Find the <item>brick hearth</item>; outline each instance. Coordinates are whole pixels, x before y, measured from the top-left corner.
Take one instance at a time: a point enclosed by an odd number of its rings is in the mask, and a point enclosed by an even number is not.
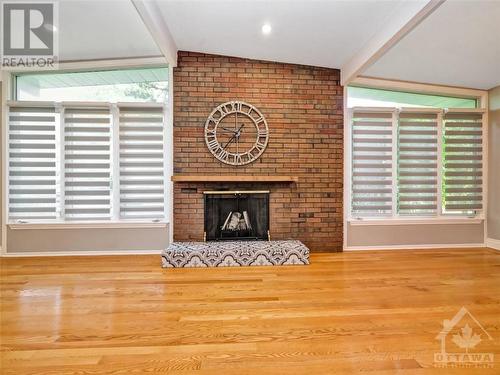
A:
[[[226,182],[175,182],[174,187],[174,240],[179,241],[198,241],[203,239],[203,191],[225,188],[233,190],[270,190],[270,222],[272,239],[299,239],[314,251],[338,251],[342,249],[343,145],[343,90],[339,83],[340,70],[252,60],[179,51],[178,66],[174,71],[174,173],[186,175],[239,175],[243,176],[278,175],[298,176],[298,182],[273,183],[263,182],[236,183]],[[263,113],[267,120],[270,133],[269,145],[262,157],[254,163],[241,167],[234,167],[223,164],[214,158],[205,146],[203,129],[207,117],[215,106],[230,100],[242,100],[254,105]]]

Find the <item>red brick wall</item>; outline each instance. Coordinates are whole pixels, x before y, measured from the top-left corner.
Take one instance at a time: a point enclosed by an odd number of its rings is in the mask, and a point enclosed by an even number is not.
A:
[[[300,177],[297,184],[278,184],[258,183],[234,185],[230,184],[174,183],[174,240],[201,240],[203,236],[203,191],[222,188],[259,189],[270,190],[270,225],[272,239],[300,239],[314,251],[339,251],[342,247],[343,147],[343,90],[339,83],[340,70],[227,57],[179,51],[178,67],[174,69],[174,173],[194,175],[291,175]],[[214,158],[207,149],[204,140],[204,125],[208,116],[217,105],[230,100],[243,100],[255,106],[266,116],[270,133],[270,139],[266,152],[255,162],[246,166],[236,167],[225,165]]]

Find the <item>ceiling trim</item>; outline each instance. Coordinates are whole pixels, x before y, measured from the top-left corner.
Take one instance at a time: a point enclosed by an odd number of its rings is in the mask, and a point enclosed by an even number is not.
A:
[[[368,67],[374,63],[384,54],[410,32],[420,23],[437,9],[445,0],[428,0],[423,7],[421,3],[415,3],[415,6],[420,6],[420,9],[409,10],[408,7],[391,16],[384,28],[374,35],[363,48],[356,53],[348,62],[341,67],[341,84],[345,86],[365,71]],[[410,4],[406,2],[402,4]]]
[[[136,57],[132,58],[110,59],[78,60],[80,61],[60,61],[58,71],[79,70],[89,70],[116,69],[118,68],[123,69],[147,67],[157,67],[166,65],[164,56],[152,56],[150,57]]]
[[[434,84],[409,81],[393,80],[382,78],[363,76],[359,76],[352,80],[350,84],[361,87],[368,87],[391,90],[402,91],[412,91],[424,94],[450,96],[468,98],[475,97],[477,98],[482,96],[488,92],[488,90],[484,90],[472,88],[453,86]]]
[[[153,39],[171,67],[177,67],[177,55],[178,49],[174,40],[162,16],[157,4],[154,0],[149,1],[141,0],[131,0],[131,1],[138,13],[144,24],[150,33]]]
[[[71,71],[81,71],[79,70],[91,71],[107,69],[111,70],[114,69],[122,69],[148,67],[157,67],[166,66],[166,62],[164,56],[148,56],[146,57],[120,58],[81,60],[68,60],[59,62],[57,70],[51,69],[43,69],[29,70],[21,68],[9,70],[9,73],[18,73],[22,74],[39,73],[49,73]]]
[[[444,95],[452,94],[456,96],[462,94],[466,97],[479,96],[489,91],[487,90],[469,87],[437,84],[405,80],[390,79],[372,76],[360,75],[350,83],[357,86],[372,85],[378,85],[382,88],[391,87],[396,87],[403,88],[407,87],[418,88],[420,91],[428,93],[434,93],[439,92]]]

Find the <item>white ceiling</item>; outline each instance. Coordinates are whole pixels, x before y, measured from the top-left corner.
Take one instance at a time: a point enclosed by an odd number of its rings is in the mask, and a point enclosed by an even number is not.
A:
[[[59,5],[59,44],[60,60],[64,61],[71,60],[82,60],[153,56],[161,55],[159,50],[130,0],[60,0]]]
[[[270,1],[248,0],[227,1],[157,0],[158,5],[179,50],[184,50],[310,65],[338,68],[347,61],[383,26],[385,21],[400,7],[405,5],[403,1],[384,1],[362,0],[357,1],[279,0]],[[262,35],[261,28],[264,23],[272,24],[272,33],[267,36]]]
[[[366,70],[362,75],[419,82],[457,86],[482,89],[488,89],[500,85],[500,1],[468,1],[448,0],[373,65]]]
[[[266,0],[156,0],[159,12],[168,27],[178,49],[233,56],[336,68],[342,67],[376,35],[382,31],[390,18],[416,7],[403,0]],[[362,74],[362,75],[394,79],[487,89],[500,84],[500,0],[448,0]],[[60,60],[79,60],[160,56],[160,51],[130,0],[60,0]],[[273,30],[269,36],[262,35],[261,28],[264,23],[271,23]]]

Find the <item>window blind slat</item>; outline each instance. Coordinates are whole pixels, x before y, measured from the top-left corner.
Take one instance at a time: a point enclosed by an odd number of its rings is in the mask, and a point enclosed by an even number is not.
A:
[[[434,188],[424,187],[418,187],[414,188],[408,187],[400,187],[399,190],[399,192],[404,194],[417,193],[421,194],[424,193],[434,193],[436,190]],[[400,200],[405,199],[405,197],[401,195]]]

